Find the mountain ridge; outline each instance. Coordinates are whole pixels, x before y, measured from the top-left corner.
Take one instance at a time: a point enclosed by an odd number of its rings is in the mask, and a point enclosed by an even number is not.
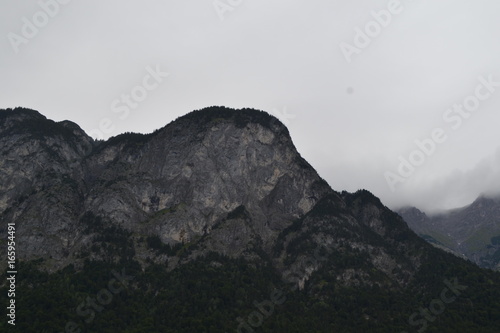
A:
[[[21,144],[36,142],[48,155],[37,164],[51,164],[51,168],[57,165],[57,171],[66,174],[66,182],[60,186],[78,188],[79,198],[86,197],[83,206],[97,204],[93,211],[96,216],[102,210],[110,212],[108,217],[115,222],[145,220],[152,213],[171,208],[182,203],[167,197],[172,195],[162,190],[171,180],[175,186],[185,187],[196,167],[203,174],[202,167],[194,166],[199,158],[196,154],[203,155],[201,160],[219,164],[230,164],[237,158],[227,149],[216,156],[208,156],[209,152],[204,145],[215,146],[224,142],[227,146],[236,147],[241,151],[240,164],[231,166],[235,174],[231,175],[224,172],[214,177],[203,175],[220,184],[231,181],[230,175],[244,179],[238,172],[242,166],[254,168],[253,164],[269,165],[267,161],[258,159],[256,148],[271,147],[272,139],[283,148],[283,158],[288,161],[284,164],[296,165],[299,173],[303,170],[312,170],[309,165],[294,148],[287,129],[280,121],[264,112],[247,109],[236,111],[225,108],[213,107],[202,111],[194,111],[149,134],[124,133],[102,142],[94,141],[83,133],[77,133],[67,128],[67,122],[56,123],[33,111],[26,110],[12,111],[11,118],[21,118],[16,135],[27,136]],[[144,179],[137,179],[136,187],[142,187],[141,202],[136,198],[125,198],[108,185],[120,186],[131,173],[138,177],[149,176]],[[159,235],[165,243],[180,240],[181,236],[187,239],[194,236],[192,232],[179,226],[177,234],[170,232],[170,236],[165,236],[165,231]],[[101,191],[93,187],[102,188],[102,193],[111,192],[110,196],[117,194],[117,198],[109,198],[113,205],[106,204],[106,198],[97,203],[92,201],[89,191]],[[283,186],[291,180],[282,176],[277,168],[267,171],[266,177],[277,186],[278,176]],[[292,205],[299,206],[299,211],[307,210],[315,195],[311,192],[310,199],[304,198]],[[243,203],[229,203],[221,210],[226,214]],[[223,133],[218,134],[213,128],[225,128],[236,135],[232,138]],[[178,159],[181,154],[184,160],[182,168],[169,161]],[[313,182],[318,181],[324,189],[328,186],[316,173]],[[84,211],[75,211],[72,218],[66,217],[68,223],[81,215]],[[243,139],[250,143],[250,147],[238,143],[234,138]],[[199,237],[202,228],[211,228],[207,225],[194,227]],[[35,179],[41,168],[31,171],[30,177]],[[63,147],[62,143],[52,142],[58,138],[71,145]],[[278,152],[269,148],[268,152],[275,159]],[[29,194],[25,190],[15,196],[22,198]],[[0,208],[6,209],[8,203],[4,197]],[[166,156],[158,164],[156,160],[159,155]],[[239,131],[245,127],[249,128],[239,137]],[[18,144],[20,142],[10,142],[3,147]],[[125,208],[127,200],[134,209]],[[212,165],[216,174],[221,167]],[[152,180],[159,182],[161,186],[150,184]],[[119,188],[123,191],[133,192],[130,188]],[[84,144],[80,147],[74,143],[79,140]],[[203,201],[202,195],[198,195],[197,202]],[[33,121],[37,122],[37,128],[33,131]],[[4,138],[11,133],[3,130]],[[195,184],[203,184],[204,180],[199,179]],[[194,148],[186,151],[184,146],[190,146]],[[198,215],[194,220],[200,220],[204,218]],[[229,124],[234,124],[234,129],[228,128]],[[243,156],[252,149],[250,156]],[[53,157],[55,163],[47,163]],[[189,192],[180,196],[192,196]],[[18,168],[10,168],[11,173]],[[208,209],[206,205],[199,210]],[[251,172],[263,172],[256,169]],[[42,133],[47,134],[42,140]],[[69,198],[75,194],[68,193]],[[146,189],[144,182],[149,183]],[[2,125],[6,127],[7,120]],[[292,213],[296,218],[298,213]],[[124,228],[130,228],[130,224]],[[61,257],[61,251],[57,251]]]
[[[429,216],[414,207],[403,208],[397,211],[408,223],[411,229],[431,242],[440,246],[457,255],[468,259],[484,268],[500,270],[500,249],[494,239],[500,236],[500,196],[490,195],[481,195],[469,205]]]
[[[110,270],[121,271],[125,268],[136,277],[126,297],[117,295],[117,310],[102,316],[95,324],[99,332],[133,331],[184,332],[214,332],[241,331],[243,320],[251,321],[253,298],[266,299],[276,287],[287,291],[288,300],[281,310],[256,326],[275,332],[329,332],[333,330],[387,332],[427,327],[426,319],[408,321],[413,312],[432,301],[443,290],[443,281],[458,281],[470,289],[432,323],[438,330],[449,327],[467,332],[493,332],[499,321],[500,276],[436,249],[412,232],[403,219],[366,189],[352,193],[334,191],[296,149],[286,127],[268,113],[249,109],[235,110],[213,106],[184,116],[150,134],[125,133],[104,141],[96,141],[68,122],[55,122],[36,115],[30,126],[15,125],[4,112],[0,111],[0,193],[1,244],[6,238],[6,221],[15,222],[18,242],[17,254],[25,277],[18,282],[25,292],[20,299],[25,316],[31,318],[36,325],[23,324],[18,327],[24,333],[47,327],[59,332],[70,318],[85,326],[85,320],[70,310],[82,302],[80,295],[91,297]],[[42,304],[58,301],[45,306],[54,320],[47,323],[46,314],[41,315],[33,299]],[[150,310],[134,315],[137,308]]]

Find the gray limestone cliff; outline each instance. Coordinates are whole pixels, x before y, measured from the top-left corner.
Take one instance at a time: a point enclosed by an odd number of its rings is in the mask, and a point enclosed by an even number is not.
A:
[[[321,260],[310,260],[311,256],[321,248],[342,258],[355,253],[365,264],[361,269],[337,272],[340,280],[352,285],[365,281],[382,285],[404,285],[409,282],[423,259],[422,251],[427,245],[408,229],[400,217],[393,213],[366,190],[354,194],[335,192],[298,153],[285,126],[278,120],[265,112],[247,109],[233,110],[221,107],[213,107],[189,113],[149,135],[128,133],[102,141],[94,141],[74,123],[67,121],[57,123],[32,110],[20,109],[0,111],[0,216],[2,223],[2,243],[5,239],[6,222],[15,222],[17,227],[18,257],[22,260],[43,258],[47,270],[57,270],[72,263],[77,265],[86,258],[99,259],[112,258],[116,252],[124,253],[145,265],[149,262],[164,263],[171,268],[212,251],[231,257],[243,257],[248,260],[269,260],[288,280],[293,275],[301,285],[322,265]]]

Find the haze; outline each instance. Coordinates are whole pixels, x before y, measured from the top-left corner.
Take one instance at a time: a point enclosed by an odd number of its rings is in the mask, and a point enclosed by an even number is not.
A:
[[[215,105],[237,108],[249,107],[264,110],[280,118],[286,124],[299,151],[335,189],[353,191],[363,188],[370,190],[391,208],[413,205],[429,212],[466,205],[482,193],[495,194],[500,190],[500,147],[498,129],[500,118],[500,22],[498,18],[500,2],[494,0],[390,1],[274,0],[169,1],[93,0],[80,1],[43,0],[37,1],[2,1],[0,5],[0,108],[20,106],[32,108],[57,121],[68,119],[77,123],[94,137],[107,138],[127,131],[148,133],[193,110]]]

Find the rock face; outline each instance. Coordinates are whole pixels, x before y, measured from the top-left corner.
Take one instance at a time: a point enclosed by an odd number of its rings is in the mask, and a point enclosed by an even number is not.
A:
[[[338,253],[340,257],[356,252],[366,265],[358,271],[338,272],[340,280],[353,285],[366,281],[383,285],[406,285],[422,261],[422,251],[427,245],[412,233],[399,216],[389,210],[367,191],[360,191],[354,194],[335,192],[297,152],[285,126],[275,118],[262,111],[244,109],[238,111],[220,107],[213,107],[191,113],[148,135],[123,134],[105,141],[94,141],[75,124],[68,121],[56,123],[31,110],[21,109],[0,111],[0,120],[0,212],[3,223],[13,220],[17,224],[18,258],[26,260],[44,257],[47,269],[54,270],[85,259],[109,257],[109,237],[122,234],[124,246],[120,249],[145,265],[149,262],[165,263],[172,267],[212,251],[231,257],[243,257],[249,260],[268,260],[290,280],[293,275],[301,284],[322,265],[320,260],[306,261],[316,248]]]
[[[83,208],[82,203],[85,185],[85,172],[81,161],[92,151],[93,142],[76,124],[69,122],[56,123],[47,119],[35,111],[19,109],[12,111],[0,111],[0,146],[2,158],[0,160],[0,211],[2,223],[13,222],[17,223],[18,254],[19,258],[50,257],[59,260],[66,259],[78,240],[77,234],[82,230],[78,225],[78,217]],[[3,224],[2,233],[6,231]]]
[[[468,206],[443,213],[438,215],[430,216],[413,207],[401,209],[398,213],[407,221],[410,228],[432,244],[468,259],[481,267],[500,270],[500,198],[481,196]]]
[[[285,126],[266,112],[213,107],[190,113],[149,135],[123,134],[105,141],[94,141],[75,124],[68,121],[56,123],[29,109],[0,110],[0,245],[6,246],[8,221],[16,223],[16,253],[20,270],[18,288],[23,291],[17,300],[25,321],[16,326],[19,332],[62,331],[70,327],[102,332],[205,332],[256,331],[260,325],[263,332],[400,332],[413,327],[422,331],[432,322],[435,331],[492,332],[499,326],[500,277],[435,248],[416,235],[398,214],[391,211],[365,189],[352,193],[334,191],[297,152]],[[446,300],[446,313],[434,321],[421,307],[430,303],[430,311],[437,316],[434,305],[447,285],[453,291],[454,305]],[[101,296],[109,282],[119,280],[127,291],[115,295],[111,304]],[[93,317],[89,308],[79,312],[94,299],[107,309]],[[6,279],[0,285],[3,294],[8,292]],[[1,260],[0,269],[5,270],[6,260]],[[278,288],[284,292],[276,299]]]

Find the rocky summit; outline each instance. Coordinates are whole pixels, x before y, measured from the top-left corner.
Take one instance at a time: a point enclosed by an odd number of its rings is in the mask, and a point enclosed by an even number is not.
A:
[[[77,124],[69,121],[55,122],[35,111],[21,108],[0,110],[0,197],[1,241],[5,248],[8,223],[15,223],[17,258],[28,274],[18,282],[25,291],[21,313],[34,319],[30,325],[18,326],[24,332],[63,331],[69,321],[84,332],[251,332],[259,330],[266,332],[380,332],[421,331],[430,327],[440,332],[492,332],[500,326],[500,278],[498,273],[484,270],[431,246],[410,230],[404,220],[366,190],[351,193],[334,191],[297,151],[286,127],[277,119],[264,112],[250,109],[234,110],[222,107],[212,107],[192,112],[149,134],[126,133],[103,141],[92,140]],[[125,267],[135,276],[126,294],[118,294],[107,312],[97,311],[90,321],[83,311],[75,311],[85,298],[96,294],[109,276]],[[443,308],[434,306],[445,288],[454,295],[454,302],[439,301]],[[265,307],[260,302],[268,298],[274,300]],[[55,299],[61,305],[42,305]],[[0,263],[3,272],[8,267],[5,260]]]
[[[159,237],[162,243],[170,245],[203,241],[207,248],[231,256],[239,256],[254,245],[270,251],[280,233],[295,220],[305,215],[329,191],[329,187],[297,152],[285,127],[276,119],[262,112],[248,110],[236,111],[214,108],[192,113],[149,135],[123,134],[105,142],[93,141],[76,124],[68,122],[55,123],[36,112],[27,110],[3,111],[1,121],[1,185],[0,212],[6,220],[15,221],[18,226],[18,236],[27,241],[20,244],[19,255],[21,259],[45,258],[53,264],[53,268],[62,268],[94,243],[96,218],[103,221],[103,226],[113,226],[138,235]],[[147,251],[142,251],[136,243],[138,259],[147,257]]]

